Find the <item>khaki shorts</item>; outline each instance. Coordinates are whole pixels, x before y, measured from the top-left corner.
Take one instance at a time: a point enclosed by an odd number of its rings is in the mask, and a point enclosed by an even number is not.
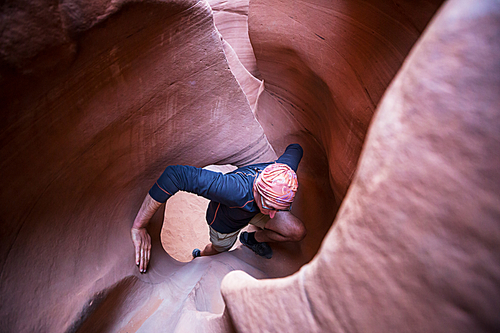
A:
[[[214,249],[219,252],[228,251],[235,243],[239,234],[240,230],[227,234],[220,233],[216,231],[210,226],[210,240]],[[263,229],[268,221],[269,221],[270,217],[259,212],[249,223]]]

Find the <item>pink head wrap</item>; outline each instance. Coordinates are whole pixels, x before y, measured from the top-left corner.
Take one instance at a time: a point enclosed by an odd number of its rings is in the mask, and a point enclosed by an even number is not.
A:
[[[258,177],[256,180],[255,185],[259,193],[267,200],[275,205],[280,206],[287,207],[293,202],[295,194],[298,188],[298,182],[296,174],[288,165],[280,163],[275,163],[266,167]]]

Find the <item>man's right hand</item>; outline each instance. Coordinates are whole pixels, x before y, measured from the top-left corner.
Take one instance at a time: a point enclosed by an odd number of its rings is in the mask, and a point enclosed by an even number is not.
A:
[[[131,235],[135,250],[136,265],[138,265],[141,273],[145,273],[150,259],[151,245],[151,238],[149,234],[145,228],[136,228],[132,227],[131,231]]]

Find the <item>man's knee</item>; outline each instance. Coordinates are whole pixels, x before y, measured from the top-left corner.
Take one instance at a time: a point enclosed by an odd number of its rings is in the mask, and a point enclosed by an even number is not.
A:
[[[300,241],[304,239],[307,233],[307,231],[304,225],[302,224],[300,225],[295,227],[294,230],[292,238],[295,240],[293,241]]]
[[[300,225],[295,225],[292,227],[288,228],[286,235],[289,241],[293,241],[296,242],[300,241],[304,239],[307,233],[307,231],[304,225],[302,224],[298,224]]]
[[[271,219],[265,226],[264,230],[268,229],[269,230],[277,233],[286,239],[281,241],[301,241],[306,236],[307,232],[305,227],[302,221],[297,218],[289,213],[291,215],[285,215],[280,219]]]

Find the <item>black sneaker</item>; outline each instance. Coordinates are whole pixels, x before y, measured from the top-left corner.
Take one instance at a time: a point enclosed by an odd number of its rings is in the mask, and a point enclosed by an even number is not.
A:
[[[199,257],[201,256],[201,252],[200,249],[195,248],[192,252],[193,259],[194,258]]]
[[[240,235],[240,242],[251,249],[253,251],[257,254],[264,257],[268,259],[271,259],[273,254],[271,247],[265,242],[257,242],[256,244],[252,244],[252,245],[248,243],[248,232],[242,232]]]

